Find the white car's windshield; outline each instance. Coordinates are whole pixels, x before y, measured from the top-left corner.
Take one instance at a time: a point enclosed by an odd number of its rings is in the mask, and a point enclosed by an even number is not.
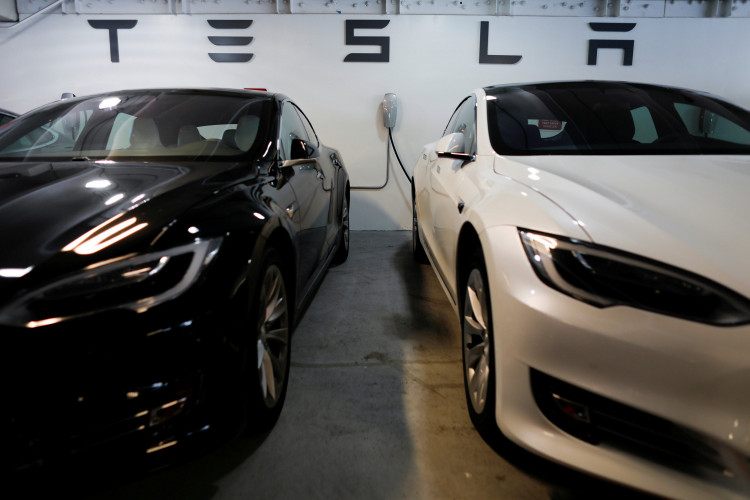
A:
[[[263,146],[267,140],[270,119],[271,99],[265,96],[251,95],[219,95],[188,91],[135,91],[76,99],[64,100],[27,114],[0,131],[0,160],[24,161],[76,159],[122,159],[129,156],[138,159],[200,158],[221,159],[235,159]]]
[[[632,84],[599,82],[580,82],[576,83],[548,85],[542,84],[487,88],[488,128],[493,148],[500,154],[513,155],[565,154],[750,154],[750,112],[729,103],[700,93]]]

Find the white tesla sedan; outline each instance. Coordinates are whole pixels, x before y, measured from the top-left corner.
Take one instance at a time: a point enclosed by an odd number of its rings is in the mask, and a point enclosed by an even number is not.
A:
[[[413,248],[417,260],[427,255],[461,322],[466,397],[471,417],[479,431],[500,431],[511,440],[542,456],[611,480],[671,498],[750,498],[750,193],[750,112],[713,96],[681,89],[631,83],[586,81],[497,86],[478,89],[458,104],[441,139],[425,147],[413,171]]]

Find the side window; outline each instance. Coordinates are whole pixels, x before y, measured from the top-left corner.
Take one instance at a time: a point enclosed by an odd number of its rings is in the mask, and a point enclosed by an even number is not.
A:
[[[689,104],[679,103],[674,103],[675,108],[688,131],[692,135],[734,143],[743,144],[750,144],[750,133],[745,128],[725,117],[700,107]]]
[[[295,107],[299,114],[300,118],[307,133],[309,142],[314,146],[317,147],[319,146],[319,141],[311,124],[301,109],[296,106]]]
[[[456,122],[458,118],[459,111],[463,103],[463,100],[462,102],[456,109],[452,115],[443,133],[443,136],[447,135],[451,133],[455,127]]]
[[[5,152],[35,151],[41,153],[49,146],[60,151],[72,151],[81,133],[92,114],[91,110],[75,110],[52,122],[31,131],[6,148]]]
[[[281,158],[284,160],[292,159],[292,141],[295,139],[301,139],[309,142],[309,138],[301,119],[294,105],[290,102],[286,102],[282,110],[279,143],[278,147],[281,154]]]
[[[443,135],[459,132],[464,134],[465,142],[464,153],[475,154],[476,120],[476,101],[474,97],[470,96],[461,103],[454,113]]]

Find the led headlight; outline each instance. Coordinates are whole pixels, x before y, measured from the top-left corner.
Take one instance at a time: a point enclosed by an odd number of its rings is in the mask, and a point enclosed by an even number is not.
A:
[[[528,258],[538,277],[549,286],[570,296],[598,307],[624,305],[699,322],[723,326],[736,325],[750,322],[750,300],[717,283],[687,271],[662,263],[605,247],[556,236],[519,229],[519,235]]]
[[[9,305],[0,312],[0,322],[31,327],[42,326],[111,309],[128,309],[141,312],[178,296],[192,285],[210,263],[221,245],[221,238],[207,240],[197,240],[188,244],[148,254],[131,255],[94,264],[75,274],[66,276],[29,292]]]

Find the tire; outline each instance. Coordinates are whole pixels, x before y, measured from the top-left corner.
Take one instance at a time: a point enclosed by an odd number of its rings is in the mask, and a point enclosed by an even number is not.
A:
[[[416,207],[416,201],[414,196],[412,196],[413,215],[412,226],[412,251],[415,262],[424,264],[428,262],[427,256],[419,236],[419,226]]]
[[[344,262],[348,259],[349,249],[350,217],[349,212],[349,201],[345,194],[343,198],[342,205],[341,228],[340,233],[339,244],[333,259],[333,264],[339,264]]]
[[[265,252],[253,302],[249,306],[254,312],[251,323],[253,330],[248,349],[246,372],[248,376],[249,420],[251,432],[265,431],[274,425],[282,410],[288,385],[291,353],[291,318],[285,277],[281,261],[273,248]]]
[[[499,433],[495,418],[496,386],[495,360],[494,355],[495,347],[492,327],[490,294],[484,260],[480,249],[476,251],[471,258],[463,288],[463,302],[461,328],[464,385],[469,413],[475,427],[484,437],[494,437]]]

